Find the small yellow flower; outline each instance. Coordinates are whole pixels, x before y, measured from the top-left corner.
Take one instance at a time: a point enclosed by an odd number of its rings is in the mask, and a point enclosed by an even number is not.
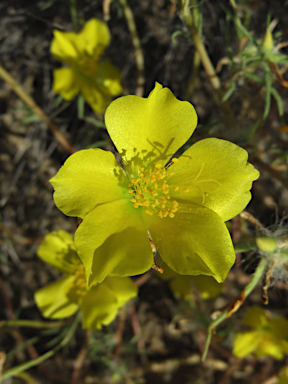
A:
[[[99,61],[99,58],[110,41],[110,33],[106,24],[99,20],[95,19],[91,19],[85,23],[80,33],[64,32],[53,30],[54,37],[51,43],[50,51],[57,59],[69,65],[69,66],[54,70],[53,90],[62,95],[64,99],[69,100],[73,99],[80,91],[86,101],[92,108],[96,112],[103,112],[113,97],[122,93],[122,88],[120,82],[120,72],[108,61]]]
[[[100,284],[95,284],[89,288],[86,284],[86,279],[84,267],[79,258],[75,249],[72,236],[65,231],[61,230],[46,235],[44,240],[38,250],[38,256],[44,261],[52,265],[62,272],[68,275],[42,288],[35,293],[34,298],[37,305],[44,317],[55,319],[72,316],[80,307],[82,312],[82,326],[86,329],[101,329],[102,325],[108,325],[113,321],[117,314],[118,309],[126,303],[131,298],[137,296],[137,288],[130,278],[124,277],[109,276]]]
[[[132,95],[121,97],[110,103],[105,115],[107,129],[121,157],[118,165],[113,153],[97,149],[82,150],[70,156],[51,182],[55,189],[54,198],[57,207],[68,216],[77,216],[83,219],[75,234],[76,249],[85,267],[88,285],[96,281],[101,282],[107,275],[130,276],[143,273],[150,269],[153,263],[153,256],[148,235],[148,230],[161,257],[169,267],[178,273],[186,275],[196,275],[203,274],[212,276],[219,282],[223,281],[235,260],[235,254],[231,239],[225,223],[244,209],[251,197],[250,190],[253,180],[258,179],[259,173],[247,160],[247,152],[236,145],[224,140],[209,138],[195,143],[178,159],[172,156],[190,138],[197,124],[197,114],[189,102],[177,100],[169,89],[157,84],[147,99]]]
[[[254,306],[248,309],[242,320],[242,323],[255,329],[255,330],[243,333],[239,333],[235,335],[233,346],[233,354],[237,357],[242,358],[252,353],[258,356],[264,356],[269,355],[277,359],[282,359],[286,353],[288,355],[288,342],[287,338],[288,334],[288,321],[281,317],[277,317],[269,319],[262,308]]]
[[[200,275],[197,276],[181,275],[177,273],[170,269],[167,265],[162,262],[159,263],[163,269],[163,273],[156,272],[161,279],[169,281],[170,290],[171,289],[175,296],[180,296],[189,301],[191,298],[192,289],[196,289],[204,300],[207,300],[216,297],[221,291],[223,287],[223,284],[216,282],[214,278],[210,276]]]

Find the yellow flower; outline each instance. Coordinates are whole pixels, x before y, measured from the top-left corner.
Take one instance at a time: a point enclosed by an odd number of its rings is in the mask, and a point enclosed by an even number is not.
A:
[[[252,353],[258,356],[263,356],[270,355],[277,359],[282,359],[284,355],[288,353],[288,343],[287,339],[288,333],[288,321],[281,317],[277,317],[268,319],[263,309],[259,307],[254,306],[249,308],[242,320],[242,323],[256,329],[255,330],[248,332],[236,334],[234,339],[233,348],[233,354],[237,357],[242,358]]]
[[[124,277],[109,276],[100,284],[94,284],[90,289],[86,284],[86,280],[84,267],[78,256],[74,245],[72,236],[66,231],[61,230],[52,232],[45,237],[37,252],[39,257],[44,261],[52,265],[62,272],[68,275],[44,287],[36,292],[34,296],[35,301],[43,316],[49,318],[55,319],[68,317],[74,314],[80,307],[82,312],[82,327],[88,329],[101,329],[102,325],[108,325],[113,321],[117,314],[118,309],[125,304],[128,300],[137,295],[137,288],[130,278]]]
[[[69,100],[73,99],[80,91],[86,101],[92,108],[96,112],[103,112],[113,97],[122,93],[122,88],[120,82],[120,72],[107,60],[99,62],[99,58],[110,41],[110,33],[106,23],[96,19],[91,19],[85,23],[80,33],[64,32],[53,30],[54,37],[51,43],[50,51],[57,59],[69,65],[69,66],[54,70],[54,75],[53,90],[62,95],[64,99]]]
[[[212,276],[219,282],[224,280],[235,259],[235,255],[230,236],[224,221],[229,220],[243,210],[251,198],[250,191],[252,181],[258,178],[259,173],[247,160],[247,152],[236,145],[224,140],[210,138],[195,143],[178,159],[173,158],[174,153],[189,139],[197,124],[197,115],[191,103],[177,100],[169,89],[157,84],[148,97],[126,96],[117,99],[110,104],[105,115],[107,129],[122,159],[117,163],[112,153],[98,149],[82,150],[70,156],[51,182],[55,188],[54,199],[57,207],[68,216],[77,216],[83,219],[75,234],[75,246],[84,265],[89,286],[96,281],[100,282],[109,274],[123,276],[141,274],[152,267],[153,256],[148,236],[149,232],[161,257],[169,267],[180,274],[191,275],[203,274]]]
[[[216,297],[221,291],[224,285],[218,283],[210,276],[201,275],[197,276],[181,275],[177,273],[172,270],[165,264],[161,262],[160,264],[163,269],[163,273],[158,273],[156,272],[159,277],[164,280],[168,280],[170,288],[175,296],[180,296],[189,301],[191,298],[192,288],[196,289],[204,300],[210,299]]]

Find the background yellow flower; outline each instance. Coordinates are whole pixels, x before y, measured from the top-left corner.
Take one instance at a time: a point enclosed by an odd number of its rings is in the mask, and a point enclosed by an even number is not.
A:
[[[122,277],[109,276],[100,284],[94,284],[91,288],[87,287],[84,267],[79,258],[75,249],[72,236],[66,231],[61,230],[52,232],[46,236],[39,248],[37,253],[40,258],[68,275],[38,290],[34,295],[35,301],[43,316],[48,318],[55,319],[72,316],[80,307],[82,312],[82,327],[88,329],[99,329],[104,325],[110,324],[116,316],[119,308],[125,304],[129,299],[137,295],[137,288],[130,278]]]
[[[122,88],[120,82],[120,72],[107,60],[101,61],[100,58],[110,41],[110,33],[106,24],[99,20],[95,19],[91,19],[85,23],[80,33],[65,32],[54,30],[54,37],[51,43],[50,52],[59,60],[69,65],[69,66],[54,70],[53,90],[62,95],[64,99],[69,100],[73,99],[80,91],[88,104],[97,112],[103,112],[114,96],[116,96],[122,93]]]

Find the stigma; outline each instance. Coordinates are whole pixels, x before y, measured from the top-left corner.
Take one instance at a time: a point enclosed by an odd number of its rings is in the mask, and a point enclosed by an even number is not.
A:
[[[146,169],[143,167],[138,167],[138,178],[131,178],[131,183],[128,184],[129,192],[132,198],[131,201],[135,208],[142,207],[145,209],[145,213],[149,215],[157,214],[161,218],[167,217],[174,218],[176,213],[179,208],[179,204],[176,200],[170,201],[170,193],[171,189],[175,191],[181,190],[178,186],[172,186],[168,184],[168,178],[174,174],[174,172],[168,169],[171,164],[178,162],[178,159],[172,159],[172,162],[163,168],[161,164],[156,164],[152,170],[152,168]],[[189,192],[189,189],[185,188],[184,192]]]

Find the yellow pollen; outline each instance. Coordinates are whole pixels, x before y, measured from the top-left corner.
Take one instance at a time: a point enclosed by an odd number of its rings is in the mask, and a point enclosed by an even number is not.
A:
[[[177,158],[173,158],[172,161],[173,163],[177,163],[179,160]]]
[[[169,172],[160,164],[156,164],[153,169],[149,169],[139,166],[136,171],[135,177],[131,177],[131,181],[128,185],[128,191],[131,196],[131,202],[136,209],[142,207],[145,213],[152,216],[154,214],[161,218],[167,217],[171,218],[175,217],[175,214],[179,208],[176,200],[169,201],[171,197],[170,194],[171,191],[176,191],[180,189],[178,186],[170,186],[167,181],[167,177],[171,176],[175,173],[173,171]],[[172,159],[172,163],[177,162],[177,159]]]
[[[90,288],[87,286],[86,282],[85,269],[83,264],[80,264],[74,273],[75,279],[73,283],[72,284],[76,291],[76,294],[81,297],[82,296],[83,296],[88,292]]]
[[[189,192],[189,188],[185,188],[182,190],[186,193]]]

